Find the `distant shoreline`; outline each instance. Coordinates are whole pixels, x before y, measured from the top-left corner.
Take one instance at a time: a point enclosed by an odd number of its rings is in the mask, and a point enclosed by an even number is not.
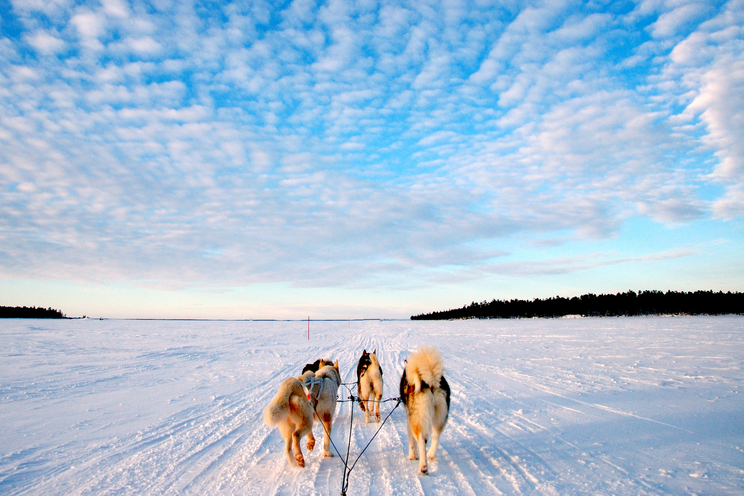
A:
[[[475,302],[459,308],[410,316],[410,320],[441,320],[541,318],[648,316],[744,315],[744,293],[738,292],[707,291],[681,292],[641,291],[637,293],[632,291],[614,294],[585,294],[578,297],[566,298],[558,296],[545,299],[523,300],[516,299]],[[212,322],[328,322],[399,321],[409,320],[404,318],[272,319],[251,318],[237,319],[213,318],[115,318],[97,317],[93,320],[157,321]],[[68,317],[62,312],[53,308],[0,306],[0,319],[89,319],[86,315],[79,317]]]
[[[629,291],[624,293],[610,294],[585,294],[579,297],[565,298],[558,296],[554,298],[527,300],[494,300],[490,302],[472,303],[461,308],[411,316],[411,320],[449,320],[472,319],[543,318],[558,318],[570,316],[593,317],[699,315],[740,315],[744,313],[744,293],[701,291],[692,292],[660,291]]]
[[[2,306],[0,309],[0,319],[54,319],[77,320],[106,320],[129,321],[173,321],[196,322],[308,322],[308,319],[267,319],[253,318],[238,319],[216,318],[140,318],[136,317],[128,318],[91,317],[87,316],[77,317],[69,317],[57,310],[32,307],[8,307]],[[410,319],[404,318],[381,318],[327,319],[316,319],[310,318],[309,322],[351,322],[374,321],[407,321]]]
[[[30,307],[18,307],[0,306],[0,318],[20,318],[43,319],[63,319],[68,318],[60,311],[52,308]]]

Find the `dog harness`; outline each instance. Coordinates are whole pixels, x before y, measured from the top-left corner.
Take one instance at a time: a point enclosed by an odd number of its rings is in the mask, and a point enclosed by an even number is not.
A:
[[[407,396],[414,394],[415,389],[415,385],[407,382],[406,381],[405,394]],[[433,391],[433,388],[424,381],[422,379],[421,384],[421,391],[426,390],[424,389],[429,389]]]
[[[323,390],[324,383],[323,378],[319,378],[311,377],[308,382],[303,382],[303,388],[307,396],[308,400],[312,400],[312,387],[319,384],[319,389],[317,394],[315,397],[315,404],[320,397]]]

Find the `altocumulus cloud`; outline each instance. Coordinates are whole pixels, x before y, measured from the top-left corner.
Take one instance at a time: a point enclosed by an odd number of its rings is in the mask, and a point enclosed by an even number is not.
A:
[[[522,4],[312,1],[201,4],[185,2],[149,3],[112,0],[82,3],[11,1],[0,14],[0,270],[4,277],[45,277],[90,280],[135,280],[171,287],[285,281],[301,286],[363,285],[432,268],[459,266],[467,279],[477,272],[523,271],[520,265],[488,265],[500,255],[498,240],[515,235],[539,237],[553,233],[593,239],[612,236],[633,215],[675,225],[706,217],[738,219],[744,212],[744,2],[615,2],[610,7],[572,2]],[[610,262],[601,258],[583,263],[559,261],[557,272]],[[698,191],[709,184],[721,188],[716,198],[703,197]]]

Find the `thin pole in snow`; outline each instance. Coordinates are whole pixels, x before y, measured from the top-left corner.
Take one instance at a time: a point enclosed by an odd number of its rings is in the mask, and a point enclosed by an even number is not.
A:
[[[310,318],[308,315],[308,342],[310,338]]]

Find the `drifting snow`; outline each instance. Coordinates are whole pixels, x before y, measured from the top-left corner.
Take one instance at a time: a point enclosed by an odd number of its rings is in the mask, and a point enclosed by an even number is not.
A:
[[[283,455],[279,432],[264,425],[261,412],[285,377],[299,375],[304,364],[321,356],[339,360],[344,381],[354,381],[356,362],[363,349],[376,349],[385,373],[385,398],[395,397],[404,358],[421,344],[434,344],[442,353],[453,394],[451,414],[430,476],[417,477],[417,462],[408,461],[404,410],[398,407],[351,474],[348,495],[389,494],[741,494],[744,490],[744,401],[739,391],[744,377],[744,317],[688,317],[429,322],[311,322],[311,341],[306,340],[306,322],[67,321],[11,320],[0,322],[0,494],[340,494],[342,467],[340,458],[323,459],[322,450],[306,453],[307,468],[290,467]],[[378,425],[365,423],[356,405],[350,452],[353,460],[374,434]],[[333,436],[336,446],[347,451],[351,403],[339,403]],[[315,424],[315,436],[321,438],[321,425]],[[395,403],[384,404],[383,417]]]

